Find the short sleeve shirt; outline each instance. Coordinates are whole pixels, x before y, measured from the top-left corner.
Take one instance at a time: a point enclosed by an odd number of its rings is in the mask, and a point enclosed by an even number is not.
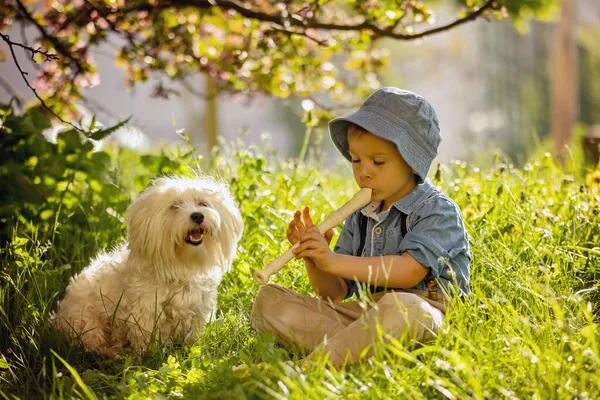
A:
[[[387,211],[379,212],[381,202],[372,202],[348,217],[334,247],[334,252],[347,255],[371,257],[376,256],[399,255],[407,252],[429,271],[428,275],[412,289],[427,291],[425,282],[430,279],[435,279],[442,290],[451,295],[470,296],[470,269],[471,257],[468,237],[459,207],[446,195],[437,190],[428,178],[423,184],[418,185],[407,195],[395,203]],[[358,254],[360,250],[361,240],[360,218],[366,218],[366,234],[362,254]],[[346,298],[358,292],[358,286],[355,280],[346,280],[349,288]],[[402,213],[406,214],[406,234],[403,235],[402,223]],[[384,288],[370,288],[376,291]]]

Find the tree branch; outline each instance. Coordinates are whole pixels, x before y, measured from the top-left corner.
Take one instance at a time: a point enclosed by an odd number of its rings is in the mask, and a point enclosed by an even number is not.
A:
[[[315,19],[307,19],[288,17],[281,14],[269,14],[248,9],[235,1],[229,0],[172,0],[163,4],[155,5],[147,3],[124,8],[118,11],[124,13],[128,13],[132,11],[144,11],[155,12],[162,9],[173,8],[194,7],[200,9],[205,9],[213,7],[217,7],[223,10],[232,10],[247,18],[259,21],[273,23],[284,27],[293,26],[306,29],[310,28],[327,30],[332,31],[358,31],[371,30],[378,38],[387,37],[402,40],[413,40],[451,29],[457,26],[476,19],[486,10],[493,8],[495,0],[489,0],[476,10],[467,15],[448,24],[427,30],[412,34],[405,34],[393,32],[392,30],[382,28],[376,24],[366,20],[359,24],[336,24],[320,22]],[[295,32],[297,35],[302,33]]]
[[[33,92],[35,96],[40,102],[43,107],[63,123],[69,125],[78,131],[82,130],[71,123],[63,119],[52,110],[44,101],[37,92],[35,88],[32,87],[27,78],[28,73],[22,69],[19,62],[14,50],[15,46],[21,47],[28,51],[32,52],[32,58],[35,53],[47,54],[47,53],[22,45],[11,41],[8,35],[0,33],[0,37],[8,44],[11,55],[15,64],[28,88]],[[48,55],[52,57],[52,54]]]
[[[41,50],[41,48],[34,49],[31,47],[20,43],[14,42],[10,40],[10,36],[5,34],[0,33],[0,37],[10,46],[14,46],[19,47],[30,52],[31,54],[31,59],[35,61],[33,57],[37,54],[41,54],[45,57],[44,61],[58,60],[60,58],[56,54],[50,53],[46,51]]]
[[[63,45],[58,39],[51,35],[36,21],[23,4],[20,0],[15,0],[18,6],[19,10],[24,17],[37,28],[43,37],[52,43],[56,50],[64,57],[69,61],[75,64],[76,68],[74,75],[78,75],[83,69],[81,63],[76,59],[72,57],[70,53]]]
[[[287,29],[284,28],[284,27],[277,24],[273,24],[272,29],[273,31],[277,31],[285,34],[289,36],[296,35],[303,36],[312,41],[322,46],[326,46],[327,45],[326,41],[318,39],[314,37],[313,37],[304,31],[295,31]]]

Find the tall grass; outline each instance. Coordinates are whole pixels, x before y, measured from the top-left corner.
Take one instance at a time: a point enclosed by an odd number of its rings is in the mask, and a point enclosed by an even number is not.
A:
[[[47,240],[48,233],[24,228],[1,253],[0,310],[0,382],[4,398],[295,398],[308,399],[339,398],[600,398],[599,306],[600,244],[600,185],[585,185],[584,172],[568,176],[543,153],[519,170],[496,159],[483,171],[463,161],[433,168],[434,183],[456,200],[464,212],[473,251],[472,277],[473,299],[467,303],[456,302],[435,342],[417,349],[406,349],[400,341],[379,346],[376,358],[338,371],[321,360],[302,368],[288,361],[304,356],[299,352],[282,348],[269,336],[257,334],[250,326],[249,315],[258,286],[250,275],[285,249],[285,227],[294,210],[309,204],[318,221],[354,194],[356,187],[347,168],[324,169],[316,160],[301,164],[240,148],[214,157],[212,161],[200,167],[227,180],[243,214],[246,228],[233,269],[221,283],[217,317],[209,324],[203,337],[194,346],[156,345],[140,359],[104,360],[51,331],[47,318],[63,294],[69,276],[83,268],[97,250],[117,244],[123,233],[122,220],[93,220],[69,237],[60,237],[61,227],[56,227],[55,243]],[[148,181],[139,165],[139,154],[112,152],[118,184],[130,191]],[[311,294],[301,263],[293,261],[274,280],[301,293]],[[124,213],[124,204],[99,204],[91,200],[80,207],[91,215],[100,207],[114,207],[116,216]],[[230,368],[243,362],[251,366],[249,376],[239,377]],[[192,164],[175,172],[193,171],[198,165]],[[169,159],[158,157],[154,161],[169,165]],[[139,166],[122,171],[118,166]]]

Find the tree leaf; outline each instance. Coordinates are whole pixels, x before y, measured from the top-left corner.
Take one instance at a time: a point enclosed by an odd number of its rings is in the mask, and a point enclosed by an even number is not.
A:
[[[88,137],[91,139],[99,141],[105,138],[109,135],[114,132],[128,123],[131,118],[130,116],[129,118],[128,118],[113,126],[106,129],[96,131],[96,132],[91,133]]]

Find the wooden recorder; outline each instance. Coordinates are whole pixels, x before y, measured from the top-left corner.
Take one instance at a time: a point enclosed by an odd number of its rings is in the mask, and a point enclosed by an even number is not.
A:
[[[338,209],[333,211],[322,223],[318,225],[319,232],[323,234],[330,229],[338,226],[344,222],[349,215],[368,204],[371,200],[372,189],[368,188],[362,188],[352,198]],[[263,285],[267,283],[270,276],[279,272],[285,264],[294,258],[293,250],[299,246],[298,242],[284,253],[266,265],[265,269],[255,271],[253,277],[259,284]]]

